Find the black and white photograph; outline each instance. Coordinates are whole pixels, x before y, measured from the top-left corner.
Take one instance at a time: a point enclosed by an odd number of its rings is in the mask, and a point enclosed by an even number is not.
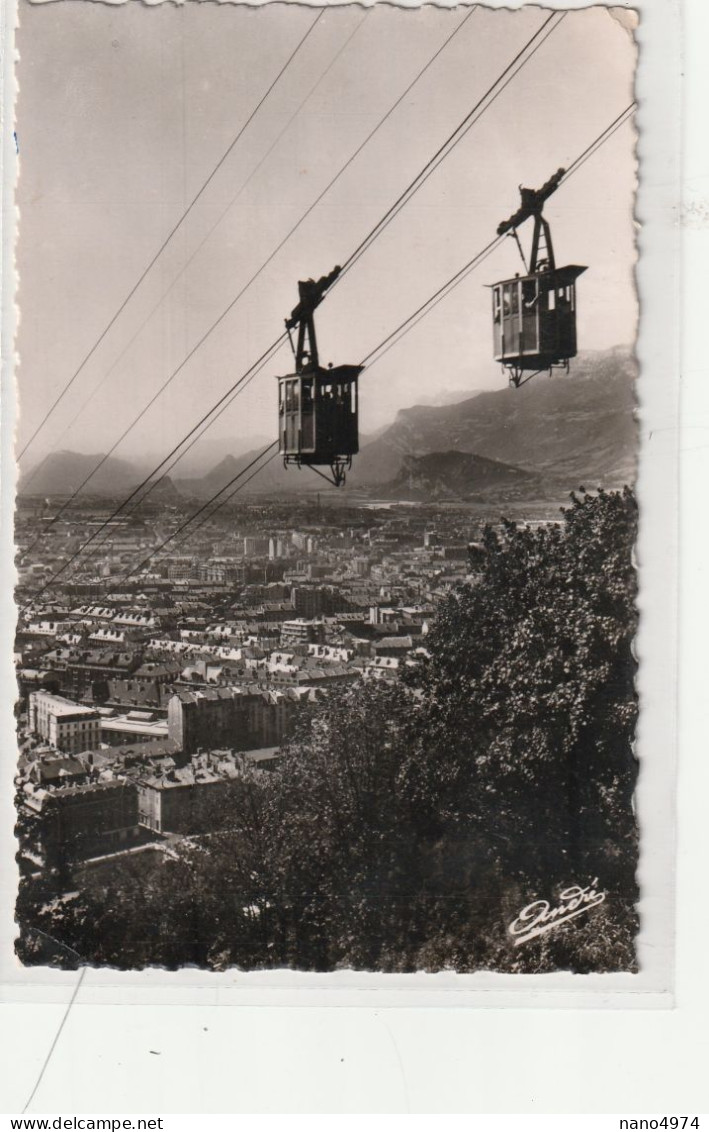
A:
[[[643,825],[638,820],[638,456],[637,14],[625,7],[438,7],[100,3],[19,1],[16,40],[17,244],[15,589],[16,853],[15,960],[23,968],[248,972],[600,975],[638,973]]]

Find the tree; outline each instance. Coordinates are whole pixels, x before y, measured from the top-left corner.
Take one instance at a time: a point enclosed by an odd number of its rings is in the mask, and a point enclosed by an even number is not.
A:
[[[632,646],[637,621],[632,553],[637,517],[635,499],[627,492],[574,495],[560,525],[533,530],[506,522],[500,530],[486,529],[480,580],[453,591],[442,603],[423,656],[396,687],[372,681],[332,693],[302,717],[296,736],[284,747],[278,772],[249,776],[219,816],[222,830],[184,844],[174,861],[147,864],[138,855],[62,909],[60,929],[53,934],[76,954],[117,966],[293,967],[320,971],[344,967],[398,971],[452,967],[457,970],[627,970],[634,964],[636,831],[632,807],[636,770],[633,747],[637,709]],[[517,950],[506,928],[528,901],[595,878],[610,897],[595,914],[593,933],[577,919]],[[52,936],[52,917],[59,914],[43,893],[41,907],[25,899],[22,916],[30,926]]]
[[[408,678],[421,686],[441,744],[457,752],[461,766],[467,761],[466,787],[459,799],[460,814],[487,825],[491,840],[495,834],[506,870],[541,880],[562,880],[575,870],[594,874],[603,869],[605,882],[632,886],[635,865],[632,799],[637,774],[633,748],[637,711],[633,641],[637,620],[635,605],[636,580],[632,557],[638,511],[631,491],[574,495],[562,526],[531,530],[506,523],[501,531],[485,530],[485,564],[479,584],[463,586],[444,601],[427,643],[428,655]]]

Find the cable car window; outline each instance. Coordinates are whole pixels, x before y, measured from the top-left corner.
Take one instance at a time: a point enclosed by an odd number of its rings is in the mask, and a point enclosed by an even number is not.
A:
[[[555,292],[552,288],[548,292],[548,310],[555,310]]]
[[[501,315],[501,296],[499,287],[495,287],[493,290],[493,315],[495,323],[499,323]]]
[[[503,286],[503,318],[509,317],[511,309],[510,286],[508,283]]]
[[[523,281],[522,288],[523,304],[525,308],[530,309],[536,305],[537,297],[537,283],[535,279]]]
[[[299,384],[296,380],[292,383],[293,385],[293,392],[292,394],[293,402],[292,406],[294,412],[299,410],[300,397],[299,392]]]
[[[519,313],[519,284],[516,282],[510,285],[511,295],[511,314],[515,315]]]
[[[313,384],[312,379],[304,379],[302,382],[302,405],[303,411],[308,412],[312,411],[313,393]]]

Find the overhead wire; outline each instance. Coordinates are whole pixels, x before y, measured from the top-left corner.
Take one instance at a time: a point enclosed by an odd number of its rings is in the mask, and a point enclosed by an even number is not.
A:
[[[478,253],[435,292],[415,311],[363,358],[360,364],[369,370],[394,346],[446,297],[507,238],[506,234],[497,237]],[[568,168],[559,183],[559,188],[569,180],[632,116],[637,104],[633,101],[574,161]]]
[[[360,365],[370,369],[453,290],[505,240],[506,236],[502,235],[495,238],[436,291],[393,331],[388,335],[361,360]],[[598,136],[568,168],[559,184],[559,187],[568,181],[597,150],[609,140],[611,136],[629,120],[636,106],[634,101]],[[188,537],[195,533],[228,499],[221,502],[216,509],[192,531]],[[184,531],[192,521],[188,519],[176,534]],[[217,497],[226,488],[222,488],[213,498]],[[261,469],[257,469],[253,474],[252,479]],[[274,458],[276,453],[270,459]]]
[[[566,171],[560,183],[562,184],[575,174],[596,151],[602,145],[628,121],[637,107],[637,102],[633,101],[608,127],[604,134],[595,139],[569,167]]]
[[[278,456],[279,452],[275,451],[241,483],[237,483],[235,487],[207,514],[181,539],[177,543],[178,547],[189,541],[197,531],[210,521],[219,510],[230,502],[240,492]],[[231,486],[243,473],[239,473],[239,476],[235,476],[220,492]],[[136,569],[131,571],[124,578],[120,579],[121,583],[138,571]],[[154,551],[148,558],[148,563],[153,566],[157,563],[153,562]],[[165,541],[165,546],[172,540],[172,536]],[[156,561],[163,561],[167,556],[163,556]],[[266,450],[260,454],[263,456]],[[210,502],[214,501],[213,497]]]
[[[365,356],[360,364],[370,369],[456,287],[506,239],[504,233],[494,239],[439,288],[404,321]],[[222,487],[155,550],[120,580],[121,584],[152,562],[156,554],[192,525],[195,520],[206,511],[217,498],[256,464],[279,441],[275,441]],[[632,115],[637,103],[632,102],[569,166],[559,184],[559,188],[571,178],[591,156],[595,154]],[[222,501],[189,533],[189,538],[241,489],[246,486],[245,482]],[[264,464],[253,472],[246,482],[250,482],[278,453],[274,452]]]
[[[132,298],[161,255],[227,159],[262,106],[312,32],[326,10],[322,9],[316,16],[270,85],[197,192],[181,215],[107,324],[71,376],[19,453],[17,459],[21,460],[45,425],[129,303]]]
[[[468,121],[467,119],[474,115],[485,101],[496,84],[493,85],[476,105],[464,121],[441,148],[428,165],[419,174],[420,182],[413,187],[413,182],[406,191],[395,203],[379,224],[368,234],[355,251],[346,261],[338,277],[329,290],[332,291],[334,287],[342,278],[355,262],[365,253],[367,249],[402,209],[408,201],[422,186],[448,154],[462,139],[479,118],[484,111],[480,111],[477,116]],[[515,58],[503,74],[507,74],[516,63],[520,63],[517,67],[491,99],[489,103],[484,107],[485,112],[493,104],[502,92],[509,84],[523,66],[527,63],[565,17],[567,13],[561,13],[555,24],[547,32],[526,58],[519,62],[520,57],[527,49],[536,36],[541,34],[554,17],[555,13],[546,20],[546,21],[538,31]],[[456,30],[460,30],[460,28],[467,18],[472,14],[472,9]],[[250,384],[256,374],[254,373],[248,379],[246,384]],[[456,139],[456,136],[466,122],[465,127]],[[453,139],[453,144],[450,148],[446,148]],[[490,251],[494,250],[495,242],[490,247]],[[211,423],[204,429],[205,433],[211,425]],[[221,409],[219,415],[225,410]],[[379,125],[383,124],[384,118]],[[186,454],[187,449],[182,455]],[[433,61],[432,59],[427,66]],[[182,458],[181,455],[178,460]]]
[[[277,348],[272,348],[255,363],[248,376],[235,392],[229,391],[218,411],[209,421],[211,410],[197,423],[195,434],[181,453],[174,455],[184,442],[183,439],[164,459],[165,466],[158,478],[153,478],[153,472],[133,490],[130,495],[100,526],[95,533],[97,540],[93,550],[99,549],[110,537],[110,524],[119,514],[123,513],[131,500],[134,504],[126,514],[131,515],[143,504],[150,494],[158,488],[165,480],[174,466],[183,458],[222,415],[237,395],[245,389],[272,359],[283,344],[286,337],[285,333],[277,343]],[[141,489],[147,486],[147,490],[141,498],[137,498]],[[85,543],[76,556],[86,547]]]
[[[470,121],[503,78],[507,79],[502,89],[507,86],[564,18],[566,13],[552,13],[533,34],[492,85],[438,150],[432,159],[427,163],[377,225],[370,232],[345,262],[338,277],[330,289],[329,294],[345,272],[367,249],[388,225],[394,217],[429,177],[434,170],[462,139],[474,123]],[[265,364],[272,352],[285,341],[286,336],[285,331],[264,353],[259,361],[247,370],[201,420],[143,482],[119,507],[104,523],[47,582],[32,596],[31,601],[35,600],[50,587],[95,539],[103,528],[107,526],[142,487],[146,486],[156,473],[207,418],[212,412],[237,390],[261,361]],[[212,325],[168,379],[167,384],[172,380],[213,330],[233,307],[243,293],[253,281],[274,257],[293,232],[297,229],[366,143],[367,138],[291,230],[258,271]],[[470,11],[413,81],[404,93],[390,109],[368,137],[372,136],[383,124],[406,94],[471,15]],[[534,48],[527,57],[523,58],[531,46],[545,31],[555,17],[559,17],[541,41]],[[133,426],[129,428],[104,458],[105,461]],[[161,388],[140,416],[145,412],[161,393]],[[507,77],[520,61],[523,60],[511,76]]]
[[[330,287],[330,293],[334,287],[342,278],[351,267],[365,252],[368,248],[401,210],[412,196],[417,192],[449,153],[462,139],[479,118],[483,112],[489,108],[509,84],[523,66],[528,62],[565,17],[567,13],[561,13],[554,26],[549,29],[540,41],[526,57],[519,63],[520,58],[526,51],[537,36],[542,34],[557,13],[553,13],[530,39],[522,50],[512,61],[503,74],[508,76],[508,72],[517,64],[516,69],[509,75],[504,83],[491,99],[489,103],[484,107],[484,111],[480,111],[480,108],[488,97],[497,84],[494,84],[478,102],[470,113],[453,133],[427,165],[421,172],[416,180],[419,182],[414,189],[414,181],[406,191],[395,203],[379,224],[375,226],[346,261],[333,285]],[[432,59],[426,65],[425,71],[450,40],[461,28],[466,21],[473,13],[474,9],[471,10],[445,42]],[[177,459],[175,463],[179,461],[199,438],[198,436],[181,455]],[[412,83],[397,101],[392,109],[394,109],[414,84]],[[377,131],[387,118],[387,114],[369,136]],[[255,372],[250,375],[245,383],[247,386],[257,374]],[[219,410],[218,417],[229,406],[225,405]],[[490,251],[492,251],[496,245],[496,240],[490,246]],[[424,71],[421,71],[414,81],[418,81]],[[205,433],[214,422],[210,422],[204,430]],[[478,110],[479,114],[468,121]],[[453,145],[448,149],[450,141],[453,141]],[[143,499],[150,493],[148,491]],[[155,486],[161,481],[156,481]],[[339,172],[336,178],[340,176]],[[154,490],[152,487],[148,490]]]
[[[190,516],[169,536],[165,539],[145,558],[128,572],[125,576],[118,580],[118,584],[121,584],[137,573],[153,560],[155,556],[206,511],[217,498],[240,480],[248,472],[267,454],[279,444],[278,439],[268,445],[242,469],[237,473]],[[276,450],[269,458],[253,475],[262,470],[277,454]],[[250,482],[251,476],[246,482]]]
[[[399,213],[467,134],[472,127],[496,100],[567,16],[567,12],[553,12],[530,38],[465,117],[425,166],[348,258],[329,292],[334,289]],[[530,52],[530,47],[540,36],[542,37]]]
[[[60,435],[50,451],[31,473],[24,484],[24,491],[28,489],[46,464],[52,453],[58,449],[61,443],[101,390],[140,336],[145,328],[195,260],[216,229],[235,205],[291,126],[326,78],[373,11],[371,8],[366,10],[362,18],[335,53],[325,69],[301,100],[265,153],[207,231],[197,246],[172,280],[170,284],[150,310],[124,348],[115,359],[100,381],[81,404],[77,412]]]
[[[96,473],[106,462],[123,440],[199,348],[209,335],[229,312],[244,292],[328,192],[336,183],[422,77],[462,28],[475,11],[473,6],[418,72],[414,78],[351,155],[269,258],[235,298],[170,376],[158,392],[90,472],[71,494],[54,515],[47,526],[29,549],[28,553],[46,533],[61,517]],[[209,414],[205,415],[148,475],[109,518],[107,524],[145,487],[205,421]],[[218,416],[224,411],[222,404],[246,382],[254,367],[252,366],[232,385],[225,395],[218,400],[209,412],[219,411]],[[284,331],[271,345],[254,365],[256,366],[288,338]],[[146,495],[157,486],[157,482],[146,491]],[[97,530],[90,541],[101,533]]]
[[[444,284],[380,343],[369,352],[359,364],[369,370],[411,329],[460,283],[505,240],[505,236],[498,236]]]
[[[395,203],[383,219],[369,234],[365,239],[345,262],[345,266],[341,269],[340,273],[330,289],[330,293],[333,290],[335,285],[340,281],[356,260],[360,258],[378,235],[384,230],[408,201],[414,193],[409,193],[407,189],[407,193],[402,195]],[[562,21],[565,17],[567,13],[562,13],[556,22],[543,37],[526,58],[518,65],[516,70],[506,79],[506,81],[494,95],[488,104],[484,109],[487,110],[517,74],[521,67],[525,65],[542,45],[552,32]],[[438,153],[439,154],[434,155],[432,162],[437,159],[436,164],[431,167],[426,166],[420,175],[418,176],[422,178],[414,190],[414,192],[418,190],[432,174],[441,162],[448,154],[449,150],[444,153],[442,152],[446,147],[448,143],[444,143],[444,145]],[[504,73],[507,74],[511,67],[516,63],[535,37],[543,32],[552,19],[554,14],[552,14],[527,44],[520,54],[518,54]],[[454,147],[462,139],[478,118],[477,117],[469,121],[460,135],[454,143]],[[472,116],[480,107],[493,89],[495,84],[493,85],[478,103],[471,113]],[[489,245],[489,251],[480,254],[489,254],[493,251],[497,244],[497,239]],[[450,142],[462,127],[458,127],[458,129],[452,134],[448,140]],[[257,375],[254,372],[248,379],[246,384],[250,384],[251,380]],[[465,21],[464,19],[456,30],[459,30]],[[206,432],[211,425],[210,423],[204,431]],[[221,409],[219,415],[225,410]],[[471,15],[472,11],[468,14]],[[464,120],[466,123],[467,119]]]
[[[476,10],[472,8],[420,70],[412,81],[338,171],[258,269],[188,352],[181,362],[169,375],[154,395],[72,493],[52,519],[53,523],[64,513],[143,417],[167,389],[205,342],[234,308],[238,302],[309,216],[395,110]]]
[[[76,561],[79,557],[123,511],[125,508],[167,463],[170,459],[184,444],[186,437],[183,437],[159,465],[144,478],[99,526],[50,580],[34,597],[45,591],[48,586]],[[284,330],[279,337],[260,357],[204,415],[187,435],[191,437],[212,414],[217,406],[223,406],[222,411],[226,406],[227,399],[250,375],[255,376],[271,359],[275,351],[287,340],[287,334]],[[29,553],[40,539],[36,539],[25,553]],[[159,481],[155,481],[152,487],[156,486]],[[191,443],[196,443],[197,436]],[[42,532],[41,538],[47,532]]]

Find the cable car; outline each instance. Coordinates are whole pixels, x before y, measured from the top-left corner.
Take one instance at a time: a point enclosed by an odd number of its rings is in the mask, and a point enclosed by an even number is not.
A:
[[[494,356],[508,373],[511,384],[517,387],[539,373],[561,367],[568,373],[570,359],[577,355],[576,312],[576,280],[587,268],[578,264],[556,268],[550,226],[542,214],[544,202],[555,191],[566,172],[560,168],[540,190],[520,189],[522,204],[516,213],[497,227],[498,236],[509,232],[516,240],[525,269],[525,275],[517,274],[492,286]],[[529,217],[535,218],[530,260],[528,269],[516,229]]]
[[[298,327],[297,344],[294,348],[296,373],[279,377],[279,443],[285,465],[308,466],[338,487],[343,485],[353,457],[358,451],[358,378],[364,367],[352,365],[322,367],[319,362],[314,322],[314,311],[340,272],[337,266],[331,273],[317,281],[311,280],[299,282],[299,303],[285,322],[288,333]],[[321,468],[328,468],[330,474],[323,472]]]

